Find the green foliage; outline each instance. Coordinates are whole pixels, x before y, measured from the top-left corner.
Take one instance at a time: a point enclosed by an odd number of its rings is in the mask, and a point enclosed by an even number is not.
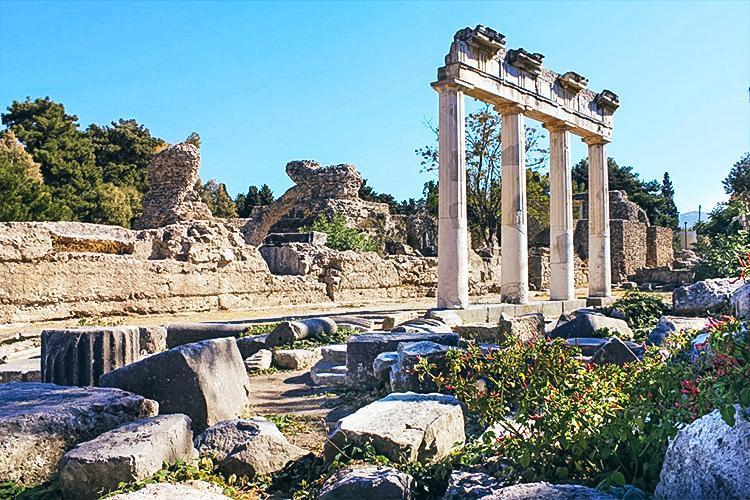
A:
[[[730,415],[729,406],[734,403],[750,404],[750,393],[746,381],[750,352],[748,344],[740,334],[741,326],[737,321],[714,326],[710,334],[711,355],[692,364],[685,354],[690,344],[689,334],[671,335],[660,349],[648,348],[642,362],[624,365],[593,365],[575,359],[578,350],[559,339],[549,342],[513,343],[505,350],[483,351],[473,345],[465,352],[449,351],[447,370],[439,374],[424,360],[416,367],[419,375],[433,378],[441,389],[452,393],[467,404],[470,414],[484,426],[495,425],[496,433],[483,435],[480,450],[469,450],[477,463],[496,463],[498,473],[512,481],[531,481],[574,482],[605,487],[632,484],[646,491],[652,491],[657,483],[668,441],[684,425],[714,409],[724,409],[721,414]],[[670,353],[665,363],[664,352]]]
[[[737,266],[739,259],[750,253],[750,232],[740,229],[736,233],[717,237],[710,239],[700,239],[693,249],[701,259],[695,267],[695,279],[700,280],[711,278],[736,277],[740,275]]]
[[[338,327],[335,332],[331,333],[323,332],[318,337],[296,340],[283,348],[296,349],[313,349],[332,344],[339,344],[346,343],[349,337],[357,333],[355,330],[347,327]]]
[[[60,489],[59,483],[56,477],[49,481],[40,485],[25,486],[13,481],[0,481],[0,499],[29,500],[62,500],[62,493]]]
[[[666,172],[662,184],[657,180],[645,181],[635,172],[632,166],[621,166],[612,158],[608,158],[609,190],[621,190],[626,192],[630,201],[634,202],[646,211],[650,223],[662,226],[676,228],[679,222],[679,218],[674,205],[674,188]],[[582,159],[573,167],[572,174],[574,192],[579,193],[588,191],[588,159]]]
[[[245,337],[250,336],[261,335],[269,333],[275,329],[278,323],[260,323],[249,325],[240,335],[240,337]]]
[[[274,423],[281,433],[288,437],[310,431],[309,418],[294,414],[284,414],[282,415],[272,414],[260,415],[273,423]]]
[[[237,217],[237,209],[235,204],[228,194],[225,183],[218,183],[215,179],[211,179],[198,189],[198,191],[203,201],[209,208],[215,217],[226,218],[233,218]]]
[[[745,153],[733,166],[723,183],[726,193],[732,196],[742,197],[746,199],[750,196],[750,153]]]
[[[249,217],[252,211],[255,206],[264,206],[269,205],[274,202],[275,198],[272,190],[267,184],[263,184],[259,189],[257,186],[251,185],[248,189],[247,194],[238,194],[234,201],[237,211],[238,217],[245,218]]]
[[[646,340],[649,334],[657,324],[660,317],[669,313],[671,307],[658,296],[653,294],[635,291],[628,291],[625,295],[614,302],[610,308],[605,308],[605,313],[611,316],[612,310],[617,310],[623,312],[627,318],[627,320],[634,332],[634,336],[632,340],[640,342]]]
[[[352,250],[357,252],[378,251],[378,244],[364,232],[358,229],[347,226],[346,221],[340,214],[334,214],[330,220],[323,214],[309,226],[299,230],[304,231],[316,231],[326,233],[328,237],[326,245],[330,248],[341,251]]]

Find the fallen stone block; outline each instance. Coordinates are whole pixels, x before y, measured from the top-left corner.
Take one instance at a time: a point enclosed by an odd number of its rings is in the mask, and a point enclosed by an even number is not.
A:
[[[461,471],[455,470],[451,474],[446,492],[443,497],[443,500],[449,500],[485,499],[499,498],[494,496],[495,492],[502,488],[505,483],[498,479],[483,473]]]
[[[59,471],[60,485],[64,496],[83,500],[96,499],[117,488],[120,482],[128,483],[145,479],[159,470],[164,463],[171,464],[179,460],[189,461],[198,456],[194,446],[190,420],[187,416],[178,414],[156,416],[129,423],[104,433],[90,441],[80,444],[67,453],[60,462]]]
[[[37,356],[29,359],[16,360],[6,363],[0,364],[0,383],[17,382],[41,382],[41,358]]]
[[[622,365],[633,362],[638,362],[640,358],[622,341],[616,337],[607,340],[605,344],[601,346],[591,358],[591,362],[595,364],[613,364]]]
[[[290,344],[296,340],[300,340],[308,338],[319,338],[325,335],[329,335],[337,332],[337,323],[330,318],[323,317],[321,318],[314,318],[295,321],[283,321],[278,324],[271,333],[267,334],[266,343],[268,347],[275,347]]]
[[[139,331],[140,351],[141,355],[153,354],[167,350],[167,345],[166,341],[167,337],[167,329],[163,326],[140,326]]]
[[[322,232],[310,231],[308,232],[269,233],[263,241],[264,245],[281,245],[293,243],[298,243],[307,244],[315,246],[325,246],[327,239],[327,234]]]
[[[266,475],[276,473],[288,465],[310,454],[308,451],[289,443],[273,423],[263,418],[254,418],[249,420],[235,419],[221,422],[209,428],[196,438],[195,444],[201,455],[213,456],[219,463],[222,470],[229,474],[234,474],[252,479],[257,475]]]
[[[464,324],[453,327],[453,331],[459,335],[462,339],[480,342],[491,342],[496,343],[499,336],[500,326],[487,323],[466,323]]]
[[[390,377],[391,390],[395,392],[407,392],[424,393],[437,392],[437,385],[427,376],[421,379],[414,371],[415,367],[422,359],[426,359],[427,363],[435,366],[432,373],[440,373],[446,369],[446,356],[451,347],[427,341],[411,343],[400,343],[397,350],[397,362],[391,366]]]
[[[336,472],[322,485],[317,498],[319,500],[343,500],[348,499],[353,500],[357,499],[361,500],[369,498],[381,500],[409,500],[413,497],[412,492],[414,481],[413,477],[392,467],[359,465],[347,467]]]
[[[289,350],[275,350],[273,353],[273,364],[279,368],[291,370],[297,370],[308,369],[322,358],[320,349],[314,349],[310,350],[304,349],[291,349]]]
[[[314,385],[330,386],[333,385],[345,385],[347,381],[346,375],[347,371],[346,366],[338,363],[331,363],[321,360],[312,367],[310,371],[311,379]]]
[[[330,344],[332,345],[323,346],[321,350],[322,361],[335,364],[346,364],[346,358],[347,348],[346,344]]]
[[[350,337],[347,343],[347,367],[350,384],[354,386],[372,387],[378,384],[373,372],[373,362],[378,355],[384,352],[395,352],[400,342],[411,342],[428,341],[450,346],[458,346],[459,336],[454,333],[384,333],[382,334],[361,334]]]
[[[661,346],[666,338],[674,333],[679,333],[692,330],[701,331],[705,329],[707,320],[704,318],[686,317],[670,316],[662,316],[656,326],[649,335],[647,342],[652,345]]]
[[[452,333],[451,327],[441,320],[428,318],[419,318],[417,319],[409,320],[394,327],[391,331],[394,333]]]
[[[633,338],[633,332],[624,320],[613,318],[600,314],[586,311],[587,312],[574,315],[571,319],[564,320],[563,318],[558,322],[558,326],[550,332],[549,336],[553,338],[571,338],[576,337],[581,338],[602,336],[599,334],[605,330],[610,334],[604,336],[617,336],[628,341]]]
[[[731,306],[734,311],[735,317],[743,319],[750,319],[750,285],[744,284],[731,294],[730,301]]]
[[[666,453],[659,483],[656,488],[655,497],[668,500],[697,499],[736,499],[747,498],[750,491],[750,476],[747,472],[750,468],[750,413],[736,405],[735,422],[733,427],[728,426],[717,410],[700,418],[681,430],[670,443]]]
[[[392,367],[398,362],[399,358],[398,352],[386,352],[378,355],[373,362],[373,372],[375,379],[384,383],[389,381]]]
[[[247,372],[252,373],[256,373],[270,368],[273,360],[273,352],[267,349],[263,349],[253,354],[244,360],[244,365]]]
[[[499,330],[498,337],[494,340],[486,340],[501,344],[505,343],[508,338],[517,338],[524,342],[529,342],[539,338],[545,338],[545,324],[544,315],[540,313],[527,314],[514,317],[501,312],[498,325]]]
[[[463,409],[455,397],[438,394],[392,393],[386,397],[374,402],[339,420],[325,445],[325,454],[328,459],[333,459],[340,451],[352,444],[363,445],[369,442],[379,454],[386,456],[392,461],[402,463],[417,461],[424,463],[444,458],[452,449],[462,446],[465,442],[464,421]]]
[[[155,415],[158,411],[158,405],[153,401],[118,389],[83,387],[64,387],[51,384],[11,382],[0,386],[0,478],[27,484],[41,483],[49,479],[56,471],[63,454],[79,443],[90,440],[103,433],[130,421]]]
[[[382,325],[381,329],[385,331],[390,331],[398,325],[409,321],[414,320],[419,318],[419,313],[416,311],[402,311],[384,316]]]
[[[231,338],[221,338],[183,345],[149,357],[106,374],[99,380],[102,386],[121,388],[158,401],[162,413],[183,413],[191,418],[194,432],[199,432],[220,421],[237,417],[243,413],[248,405],[249,385],[247,374],[235,340]]]
[[[67,386],[98,386],[101,375],[136,361],[140,358],[139,328],[130,326],[119,326],[117,327],[91,327],[55,330],[43,330],[41,334],[41,369],[42,381]]]
[[[224,500],[231,498],[224,495],[221,487],[202,481],[189,481],[182,483],[159,483],[149,484],[141,489],[134,492],[118,494],[108,498],[108,500],[180,500],[184,499],[195,500]]]
[[[352,316],[348,316],[336,316],[335,320],[338,326],[342,328],[347,328],[354,331],[363,333],[372,331],[375,327],[375,320],[368,317]]]
[[[248,324],[215,323],[175,323],[166,325],[167,335],[166,343],[168,348],[173,348],[181,345],[214,339],[232,337],[236,339],[247,329]]]
[[[243,359],[245,359],[251,356],[257,352],[264,349],[269,349],[269,347],[266,343],[267,335],[254,335],[252,336],[241,337],[237,339],[237,345]]]
[[[674,312],[679,315],[706,315],[710,313],[720,313],[728,306],[731,295],[743,285],[743,281],[732,278],[720,278],[700,281],[683,287],[676,288],[673,292],[672,298]]]

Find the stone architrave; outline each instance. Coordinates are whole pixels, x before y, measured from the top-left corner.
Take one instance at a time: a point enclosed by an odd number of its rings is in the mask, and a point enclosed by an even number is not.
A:
[[[464,98],[463,89],[458,85],[453,84],[434,87],[439,93],[439,210],[438,233],[438,282],[437,299],[439,308],[465,308],[468,304],[468,232],[466,190]]]
[[[599,136],[594,136],[583,139],[588,146],[589,170],[589,181],[588,200],[589,220],[588,224],[589,238],[588,264],[589,268],[589,297],[611,297],[611,266],[610,243],[608,173],[606,147],[607,140]]]
[[[553,122],[543,125],[549,130],[550,140],[550,300],[571,300],[575,298],[574,285],[574,254],[573,239],[574,231],[572,203],[572,180],[569,125],[562,122]]]
[[[43,330],[41,334],[41,361],[42,381],[65,386],[97,386],[102,375],[138,360],[140,356],[140,335],[138,327],[128,326],[116,327],[91,327],[56,330]]]
[[[503,302],[524,304],[528,299],[528,255],[525,151],[524,119],[521,106],[508,104],[495,107],[502,115],[501,139],[502,147],[502,179],[501,266],[501,297]]]

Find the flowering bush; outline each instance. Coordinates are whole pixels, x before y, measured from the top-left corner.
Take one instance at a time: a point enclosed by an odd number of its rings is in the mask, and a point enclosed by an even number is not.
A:
[[[669,336],[664,346],[648,348],[642,362],[624,365],[594,365],[577,359],[578,350],[559,339],[549,342],[514,343],[505,349],[487,351],[471,345],[466,351],[449,351],[447,369],[438,374],[424,359],[416,368],[421,376],[431,377],[443,391],[452,393],[467,404],[470,414],[484,428],[492,425],[495,432],[483,434],[482,452],[471,451],[481,463],[494,456],[500,473],[511,480],[527,482],[532,481],[575,482],[604,486],[618,486],[628,483],[652,492],[657,483],[668,441],[683,425],[718,407],[727,419],[731,403],[750,404],[748,384],[750,353],[739,323],[733,320],[714,324],[709,334],[710,351],[696,362],[689,360],[690,336],[686,334]]]

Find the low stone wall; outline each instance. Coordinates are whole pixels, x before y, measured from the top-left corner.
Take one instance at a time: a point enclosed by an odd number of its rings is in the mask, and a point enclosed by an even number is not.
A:
[[[195,221],[152,230],[132,231],[117,227],[75,223],[0,223],[0,323],[7,324],[129,314],[160,314],[258,308],[294,304],[345,303],[432,296],[437,279],[437,259],[402,255],[382,257],[374,253],[337,252],[322,246],[308,272],[302,275],[273,275],[256,247],[247,244],[234,227],[219,221]],[[477,257],[472,262],[472,294],[482,293],[499,288],[499,268],[493,269],[493,262]]]
[[[532,290],[542,290],[549,289],[550,281],[550,252],[549,248],[541,247],[533,247],[529,249],[529,285]],[[581,288],[588,286],[588,265],[581,258],[574,254],[574,287]]]

